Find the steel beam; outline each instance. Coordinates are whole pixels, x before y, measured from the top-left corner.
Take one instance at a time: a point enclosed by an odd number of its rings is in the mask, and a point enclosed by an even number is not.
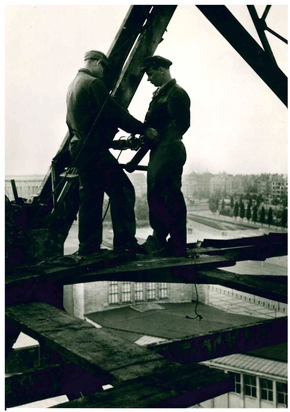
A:
[[[288,302],[287,276],[256,275],[246,274],[243,275],[218,269],[214,269],[209,271],[200,271],[198,274],[197,283],[202,284],[217,284],[243,292],[284,303]]]
[[[88,373],[74,364],[64,364],[51,366],[44,368],[39,368],[6,377],[5,382],[5,406],[8,408],[62,395],[66,395],[70,399],[78,399],[81,395],[85,396],[102,390],[102,385],[107,384],[107,381]]]
[[[75,317],[44,303],[36,302],[32,304],[18,305],[6,308],[6,315],[9,322],[16,325],[25,333],[34,338],[47,347],[58,352],[64,359],[77,365],[95,376],[102,376],[102,382],[106,381],[111,384],[117,389],[101,397],[102,406],[113,407],[119,406],[126,407],[144,407],[148,406],[165,407],[183,407],[190,406],[208,398],[210,388],[212,397],[227,392],[233,388],[233,381],[220,371],[214,371],[202,365],[178,365],[147,349],[126,341],[103,329],[97,329],[89,323]],[[47,379],[47,374],[42,378]]]
[[[284,104],[287,106],[288,102],[287,80],[286,76],[273,61],[266,52],[259,45],[225,6],[219,5],[197,5],[197,7],[203,14],[214,26],[220,33],[252,68]]]
[[[123,383],[109,390],[73,401],[54,406],[57,408],[143,408],[184,408],[191,407],[210,398],[222,395],[234,389],[234,383],[232,377],[217,369],[209,368],[205,369],[203,365],[193,365],[191,366],[183,365],[183,371],[180,370],[180,365],[177,365],[161,372],[156,370],[153,376],[144,378],[136,379]]]
[[[162,6],[153,6],[146,23],[131,52],[122,71],[114,90],[113,91],[113,95],[126,107],[128,107],[142,79],[143,75],[141,71],[143,61],[145,57],[153,55],[159,44],[162,40],[165,31],[174,13],[177,6],[168,5]]]
[[[189,363],[200,362],[236,353],[244,353],[253,350],[282,343],[287,342],[287,317],[268,320],[264,320],[258,323],[244,326],[240,326],[197,336],[193,336],[187,339],[177,340],[167,343],[149,346],[151,349],[164,357],[174,361],[188,364]]]
[[[277,63],[274,56],[264,31],[265,30],[267,26],[265,20],[267,15],[269,11],[269,8],[266,8],[264,14],[262,18],[259,18],[258,14],[256,10],[255,6],[252,6],[248,5],[247,7],[251,16],[264,49],[273,63],[277,65]]]

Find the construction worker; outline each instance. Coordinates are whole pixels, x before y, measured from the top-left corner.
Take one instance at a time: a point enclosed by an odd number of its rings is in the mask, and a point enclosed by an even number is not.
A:
[[[79,70],[75,78],[70,85],[67,94],[67,114],[66,121],[71,135],[70,148],[79,176],[79,195],[80,199],[78,231],[79,241],[78,255],[88,255],[101,252],[102,234],[102,216],[104,193],[109,196],[110,201],[112,224],[114,234],[113,247],[116,252],[129,252],[134,253],[138,251],[138,245],[135,237],[136,225],[134,209],[135,203],[135,192],[133,186],[116,159],[109,151],[109,147],[118,148],[118,141],[112,141],[119,127],[129,133],[144,134],[144,124],[136,119],[124,108],[119,105],[109,93],[103,80],[103,76],[109,65],[108,59],[104,53],[92,50],[86,53],[84,59],[84,67]]]
[[[147,73],[148,79],[157,89],[154,93],[145,118],[145,125],[149,128],[147,133],[150,143],[150,158],[147,173],[147,192],[150,224],[153,230],[153,235],[150,235],[142,246],[150,254],[181,257],[186,255],[186,207],[181,188],[183,167],[186,160],[186,151],[182,141],[183,135],[188,129],[190,125],[190,99],[185,90],[181,88],[171,76],[170,71],[171,61],[160,56],[152,56],[145,58],[142,70]]]

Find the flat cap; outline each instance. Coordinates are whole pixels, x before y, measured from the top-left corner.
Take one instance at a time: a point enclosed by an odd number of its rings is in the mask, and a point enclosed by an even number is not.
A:
[[[100,51],[91,50],[91,51],[86,52],[85,55],[84,60],[101,60],[108,66],[109,64],[108,59],[106,55]]]
[[[156,68],[160,67],[169,68],[172,64],[173,63],[169,60],[163,57],[156,55],[154,56],[150,56],[145,58],[143,62],[143,66],[141,70],[144,72],[151,68]]]

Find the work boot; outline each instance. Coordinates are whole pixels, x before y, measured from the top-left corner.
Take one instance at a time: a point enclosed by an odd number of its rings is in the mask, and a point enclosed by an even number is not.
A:
[[[106,253],[109,252],[109,249],[98,247],[100,248],[81,248],[76,252],[73,254],[82,257],[86,257],[101,256]]]
[[[136,242],[132,243],[126,244],[122,246],[115,246],[114,248],[114,252],[122,254],[126,253],[127,254],[132,254],[132,256],[136,256],[136,254],[146,254],[145,250],[143,249],[142,245],[140,245]]]
[[[157,256],[164,257],[168,255],[167,246],[167,245],[166,241],[162,242],[158,241],[158,240],[155,236],[151,235],[149,235],[146,241],[141,245],[147,255],[152,256]]]

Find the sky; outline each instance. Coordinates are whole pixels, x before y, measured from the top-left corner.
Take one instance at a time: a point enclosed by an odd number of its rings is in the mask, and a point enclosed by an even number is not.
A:
[[[187,160],[184,170],[184,174],[210,172],[216,174],[224,172],[232,174],[288,173],[287,126],[287,108],[210,23],[194,5],[179,4],[155,54],[162,55],[172,61],[171,74],[191,97],[191,126],[183,139],[187,152]],[[52,160],[63,140],[67,130],[65,121],[66,113],[65,99],[68,86],[83,63],[83,57],[86,51],[93,49],[107,52],[129,8],[124,2],[122,6],[111,3],[106,5],[96,4],[79,5],[53,2],[48,6],[35,1],[34,5],[5,3],[5,132],[5,175],[18,175],[46,174]],[[143,122],[154,88],[145,75],[129,107],[130,113]],[[273,5],[267,18],[267,25],[287,39],[288,9],[286,5]],[[271,35],[267,35],[279,67],[287,76],[287,45]],[[245,5],[231,4],[228,8],[256,40],[260,43]],[[121,162],[129,160],[135,153],[121,154]],[[263,12],[265,6],[256,6],[259,14]]]

